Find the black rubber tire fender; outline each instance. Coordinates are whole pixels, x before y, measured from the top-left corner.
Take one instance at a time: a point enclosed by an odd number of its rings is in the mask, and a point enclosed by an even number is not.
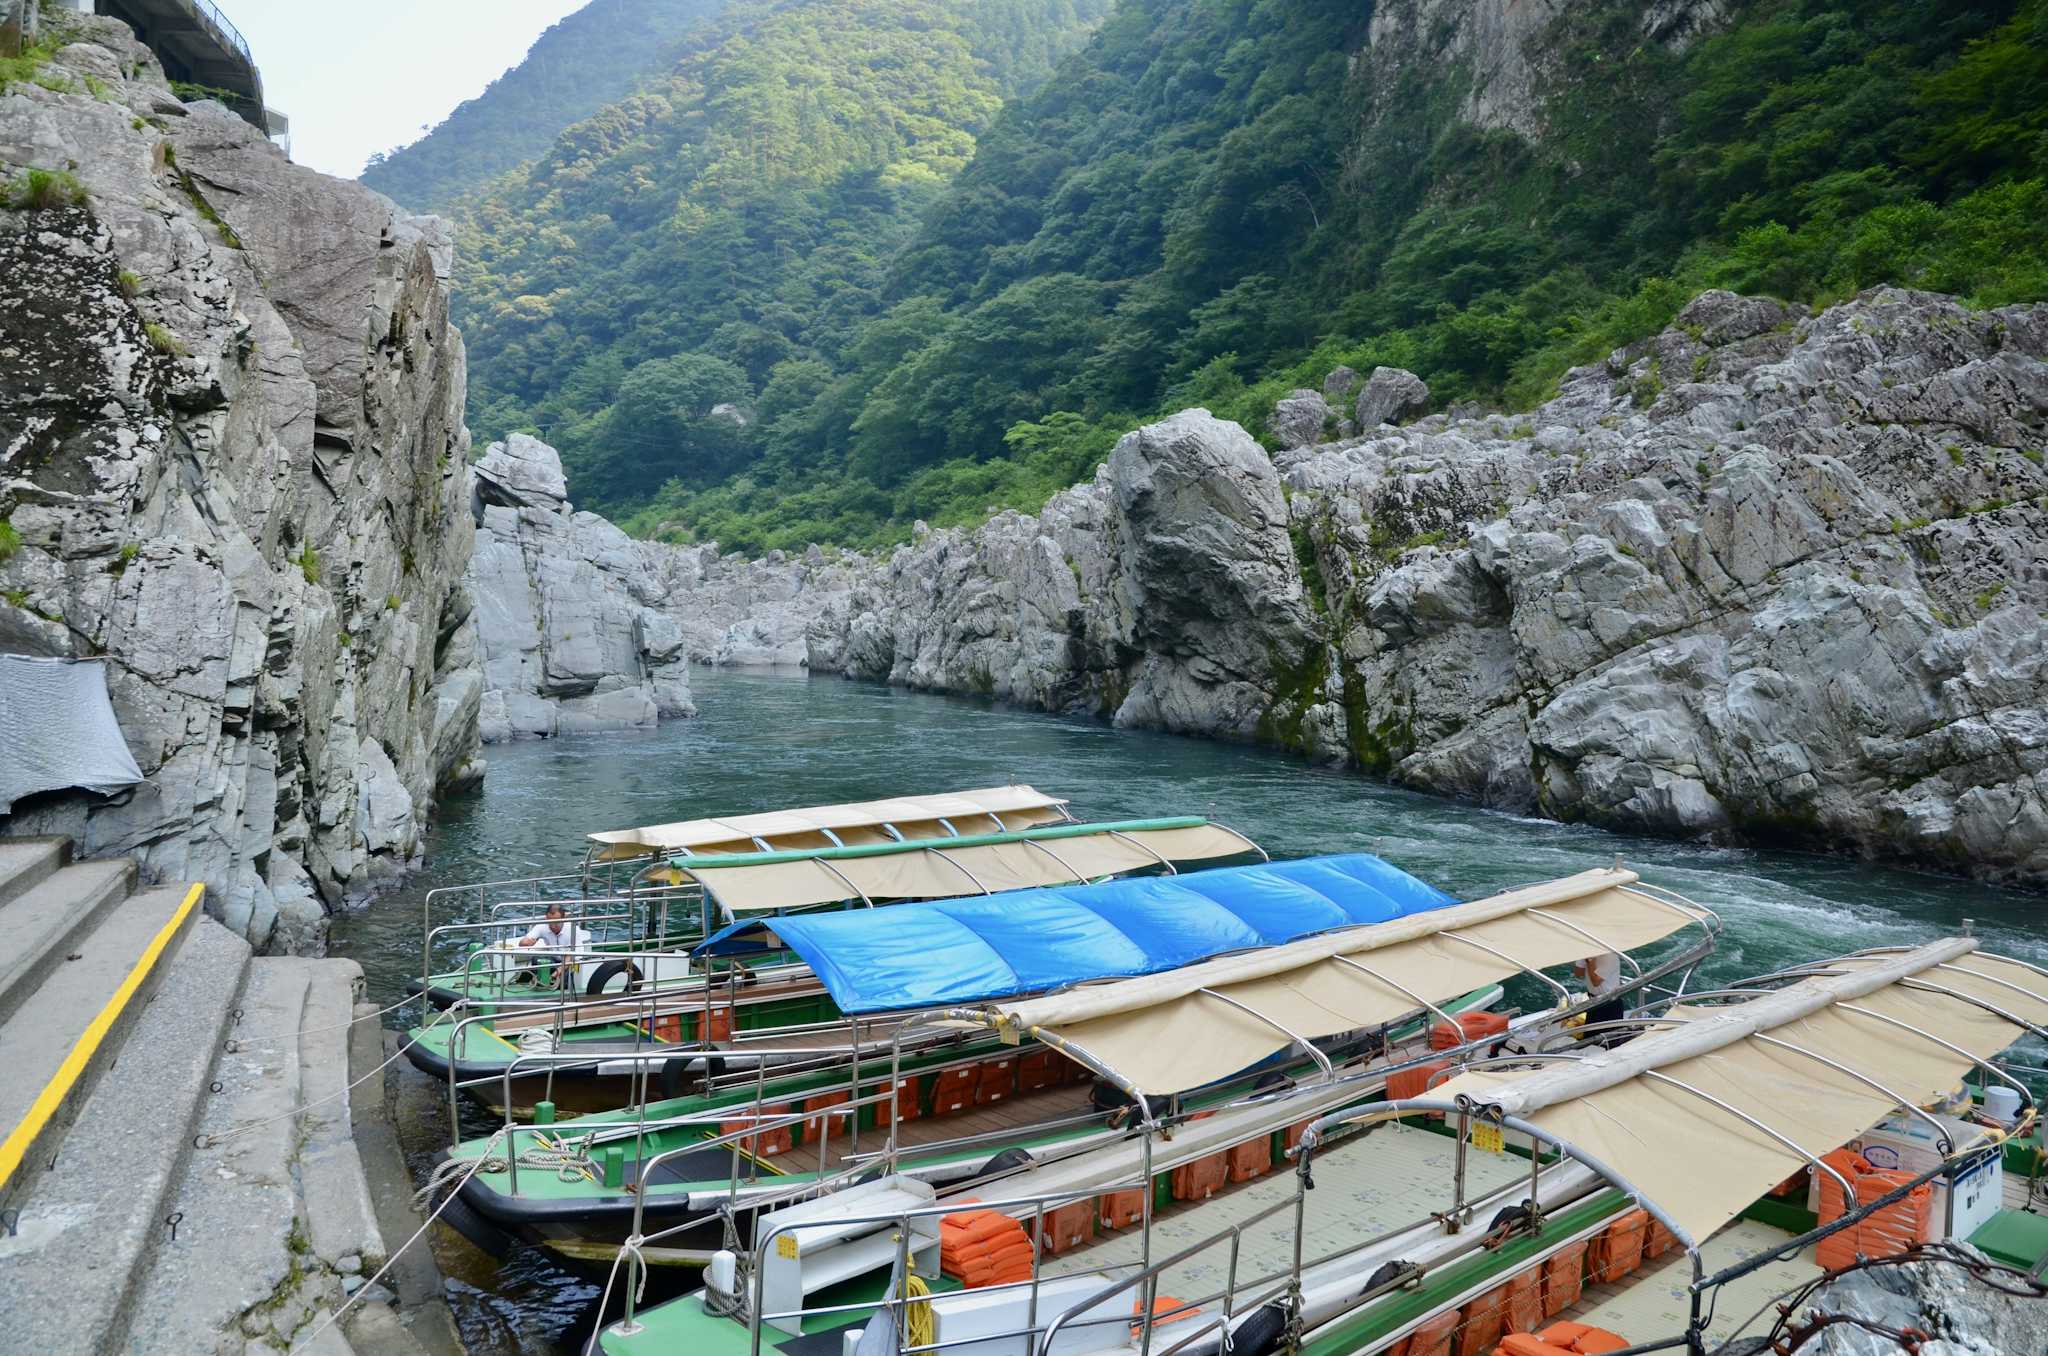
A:
[[[1415,1270],[1412,1264],[1398,1260],[1381,1264],[1368,1279],[1360,1294],[1369,1294],[1392,1281]]]
[[[605,962],[592,974],[586,985],[585,992],[587,996],[602,996],[612,980],[622,974],[628,975],[629,979],[624,992],[634,993],[641,987],[642,977],[640,969],[633,961],[622,959],[614,959]]]
[[[1285,1337],[1288,1326],[1288,1312],[1284,1304],[1268,1303],[1261,1306],[1249,1317],[1232,1331],[1230,1349],[1233,1356],[1264,1356],[1277,1349]]]
[[[977,1181],[1031,1165],[1037,1161],[1028,1151],[1020,1147],[1010,1147],[1002,1150],[981,1165],[968,1180]]]

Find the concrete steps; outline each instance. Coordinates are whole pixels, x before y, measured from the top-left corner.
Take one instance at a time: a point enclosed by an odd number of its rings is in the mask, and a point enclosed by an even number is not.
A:
[[[211,1351],[220,1333],[235,1326],[244,1312],[285,1290],[304,1253],[293,1164],[297,1127],[290,1113],[300,1100],[299,1033],[306,1001],[307,979],[296,967],[257,960],[252,964],[239,1005],[243,1017],[228,1034],[238,1050],[220,1052],[212,1074],[223,1090],[201,1102],[195,1132],[217,1138],[257,1120],[269,1122],[209,1147],[195,1147],[171,1189],[170,1203],[182,1216],[176,1241],[161,1244],[138,1290],[128,1343],[106,1350],[184,1352]],[[287,1337],[296,1325],[284,1314]]]
[[[75,863],[59,868],[0,908],[0,932],[9,939],[4,955],[0,955],[0,1024],[5,1024],[65,962],[87,936],[97,933],[103,914],[128,897],[137,879],[133,859]]]
[[[38,894],[64,886],[74,873],[85,872],[75,897],[89,902],[97,921],[92,929],[57,928],[73,935],[39,968],[25,973],[17,984],[13,1008],[0,1023],[0,1125],[10,1129],[40,1117],[23,1147],[24,1163],[10,1178],[5,1199],[15,1201],[46,1168],[52,1151],[99,1080],[112,1065],[147,1005],[147,992],[136,995],[114,1013],[111,1026],[79,1077],[57,1104],[38,1106],[101,1014],[149,949],[161,942],[166,928],[177,923],[163,951],[174,954],[197,910],[183,910],[189,886],[164,886],[106,903],[99,898],[111,889],[125,892],[134,864],[122,861],[117,871],[87,871],[106,864],[93,863],[62,869],[0,913],[0,936],[10,910],[29,904]],[[164,970],[152,967],[148,980],[159,983]]]
[[[101,1350],[160,1356],[212,1350],[223,1333],[238,1335],[253,1347],[347,1354],[353,1336],[363,1350],[408,1355],[418,1350],[402,1325],[390,1321],[388,1290],[357,1306],[369,1318],[317,1329],[387,1258],[351,1129],[348,1050],[361,971],[353,962],[278,957],[252,961],[236,1024],[211,1076],[223,1089],[201,1107],[196,1132],[201,1137],[170,1193],[171,1208],[182,1212],[177,1242],[159,1241],[148,1274],[141,1276],[125,1341]]]
[[[86,1356],[300,1350],[332,1356],[419,1356],[422,1348],[380,1291],[371,1293],[348,1324],[314,1329],[383,1262],[385,1249],[351,1130],[349,1054],[362,972],[353,962],[253,957],[243,939],[184,904],[190,888],[172,885],[133,892],[132,861],[72,863],[65,840],[0,840],[0,921],[15,947],[0,972],[0,1133],[35,1150],[7,1177],[0,1245],[0,1350]],[[75,1058],[51,1085],[69,1051],[91,1047],[82,1069]],[[70,1083],[56,1115],[44,1089]],[[162,948],[144,975],[138,965],[153,945]],[[104,1009],[98,1034],[81,1036]]]
[[[40,1175],[21,1208],[15,1238],[0,1238],[0,1312],[18,1316],[21,1351],[113,1351],[127,1328],[135,1277],[149,1267],[156,1249],[170,1245],[171,1190],[185,1167],[215,1062],[251,958],[247,942],[209,919],[200,918],[164,971],[160,986],[138,1018],[125,1047],[84,1102],[51,1167]]]
[[[21,837],[0,839],[0,907],[5,905],[61,867],[69,863],[70,843],[69,838]]]

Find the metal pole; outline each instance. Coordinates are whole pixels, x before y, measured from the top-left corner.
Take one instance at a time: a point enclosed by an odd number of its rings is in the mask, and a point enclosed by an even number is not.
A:
[[[1932,1128],[1941,1156],[1946,1157],[1954,1151],[1954,1144],[1940,1120],[1905,1097],[1876,1080],[1830,1058],[1787,1041],[1762,1033],[1757,1033],[1751,1038],[1811,1060],[1845,1075],[1888,1098]]]
[[[1078,884],[1088,884],[1088,878],[1078,871],[1068,862],[1043,844],[1027,838],[1022,840],[1027,847],[1034,848],[1053,860],[1060,867],[1071,875]]]
[[[1937,964],[1934,968],[1971,976],[2026,997],[2037,1003],[2048,1004],[2048,997],[2003,979],[1951,962]]]
[[[1178,875],[1177,869],[1171,861],[1145,844],[1129,837],[1120,831],[1108,830],[1108,836],[1135,847],[1152,857],[1170,875]]]
[[[2048,1039],[2048,1030],[2006,1009],[1971,995],[1914,977],[1898,981],[1901,987],[1940,994],[1988,1012],[2042,1039]]]
[[[753,1103],[753,1113],[757,1119],[765,1116],[765,1073],[766,1061],[765,1052],[755,1052],[757,1075],[755,1097]],[[762,1141],[758,1132],[754,1138],[754,1151],[750,1158],[749,1184],[759,1183],[759,1160]]]
[[[1639,978],[1642,974],[1642,967],[1627,951],[1564,919],[1553,916],[1541,908],[1533,908],[1527,911],[1528,916],[1566,929],[1583,939],[1602,948],[1607,952],[1619,956],[1624,963],[1634,969]]]
[[[966,877],[983,896],[993,893],[974,873],[961,863],[946,854],[931,847],[924,847],[923,852],[945,862]]]
[[[1565,1005],[1569,1005],[1573,996],[1563,985],[1540,970],[1526,965],[1486,944],[1453,931],[1446,930],[1438,933],[1440,937],[1467,945],[1483,952],[1508,965],[1515,972],[1528,974],[1546,984],[1557,993]]]
[[[1908,1032],[1969,1061],[1993,1077],[2000,1079],[2019,1093],[2025,1106],[2034,1106],[2034,1098],[2030,1089],[1989,1060],[1973,1055],[1963,1048],[1918,1027],[1876,1011],[1847,1002],[1835,1004],[1836,1009],[1868,1017]]]
[[[1196,990],[1198,994],[1221,1001],[1247,1014],[1262,1024],[1280,1032],[1305,1052],[1320,1068],[1326,1079],[1334,1077],[1334,1069],[1328,1057],[1308,1039],[1279,1022],[1238,1000],[1205,986]]]
[[[887,1172],[894,1175],[897,1165],[897,1153],[898,1131],[901,1118],[900,1093],[902,1038],[905,1028],[899,1025],[891,1040],[891,1059],[886,1101],[880,1104],[889,1107],[889,1131],[885,1145],[884,1155]]]
[[[1465,1190],[1471,1119],[1469,1110],[1460,1109],[1458,1118],[1454,1163],[1453,1202],[1445,1220],[1445,1233],[1454,1235],[1461,1232],[1465,1207]]]
[[[1377,982],[1396,992],[1430,1012],[1440,1021],[1455,1028],[1459,1025],[1454,1017],[1431,1000],[1345,955],[1332,955],[1328,959],[1360,972]]]
[[[1712,1105],[1764,1134],[1834,1179],[1843,1190],[1845,1201],[1853,1201],[1857,1197],[1854,1188],[1840,1172],[1774,1128],[1709,1093],[1654,1069],[1643,1069],[1638,1076],[1675,1087]]]
[[[1154,1180],[1153,1135],[1156,1126],[1152,1119],[1148,1099],[1139,1094],[1138,1105],[1146,1120],[1143,1143],[1142,1163],[1144,1174],[1144,1189],[1141,1201],[1141,1268],[1150,1273],[1152,1262],[1153,1200],[1156,1188]],[[1157,1275],[1149,1275],[1140,1295],[1144,1308],[1141,1324],[1141,1356],[1148,1356],[1149,1352],[1158,1287]]]

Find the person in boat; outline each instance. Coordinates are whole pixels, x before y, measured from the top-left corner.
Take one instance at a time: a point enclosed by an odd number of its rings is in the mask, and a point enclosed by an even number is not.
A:
[[[1601,997],[1614,994],[1621,984],[1621,958],[1613,952],[1590,957],[1573,963],[1574,972],[1585,984],[1590,996]],[[1625,1016],[1625,1003],[1620,997],[1612,997],[1592,1007],[1586,1016],[1589,1025],[1619,1020]]]
[[[552,963],[555,968],[555,984],[566,987],[575,971],[578,956],[590,948],[590,933],[579,924],[569,921],[561,903],[551,903],[547,908],[543,921],[533,926],[515,945],[522,948],[546,948],[536,959]]]

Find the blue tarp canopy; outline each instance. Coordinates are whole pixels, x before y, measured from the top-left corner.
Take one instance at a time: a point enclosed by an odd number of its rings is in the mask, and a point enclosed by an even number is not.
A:
[[[1454,898],[1369,854],[1350,854],[1072,886],[1031,889],[939,901],[749,920],[728,926],[693,949],[696,956],[733,956],[757,952],[776,938],[813,968],[844,1013],[848,1014],[973,1002],[1054,990],[1089,980],[1126,977],[1173,969],[1229,952],[1271,946],[1337,928],[1379,923],[1453,905]]]

